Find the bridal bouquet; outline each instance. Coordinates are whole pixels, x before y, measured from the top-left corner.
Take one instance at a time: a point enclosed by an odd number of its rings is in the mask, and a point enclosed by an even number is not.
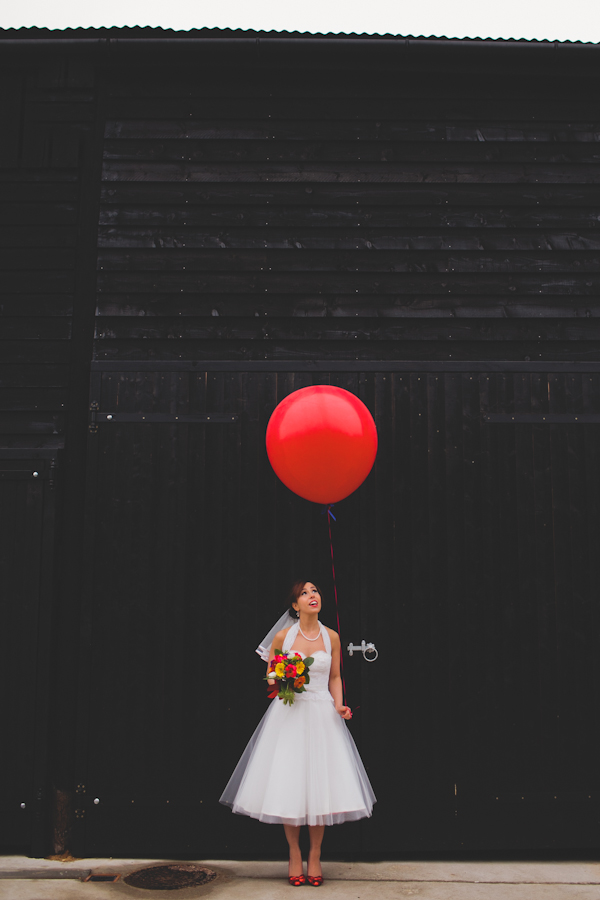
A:
[[[295,698],[295,694],[305,692],[304,685],[310,682],[309,669],[314,660],[310,657],[303,659],[298,653],[284,653],[276,648],[275,655],[269,665],[265,681],[274,679],[279,683],[271,687],[271,691],[268,695],[269,699],[277,697],[283,700],[284,704],[292,704]]]

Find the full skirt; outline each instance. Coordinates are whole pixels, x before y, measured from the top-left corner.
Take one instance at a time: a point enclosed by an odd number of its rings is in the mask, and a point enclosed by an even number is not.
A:
[[[371,815],[375,797],[358,751],[345,721],[336,712],[329,692],[308,692],[298,695],[291,707],[278,700],[273,701],[253,734],[220,799],[236,813],[250,816],[266,823],[295,825],[328,825],[357,820]]]

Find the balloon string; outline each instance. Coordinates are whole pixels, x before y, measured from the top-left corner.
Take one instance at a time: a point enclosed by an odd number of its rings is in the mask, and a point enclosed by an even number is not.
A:
[[[331,555],[332,573],[333,579],[334,593],[336,608],[337,628],[340,639],[340,667],[343,691],[343,704],[346,705],[346,690],[343,663],[343,655],[341,634],[339,614],[339,609],[335,571],[333,546],[331,524],[331,519],[336,520],[331,511],[331,507],[327,506],[327,515]]]

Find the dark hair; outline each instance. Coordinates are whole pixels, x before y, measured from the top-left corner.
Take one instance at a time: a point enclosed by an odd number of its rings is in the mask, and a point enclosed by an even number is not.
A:
[[[288,612],[290,617],[297,619],[298,615],[292,604],[297,601],[304,587],[304,585],[308,583],[308,580],[297,580],[292,585],[289,591],[287,601],[289,607]],[[322,593],[319,587],[316,583],[312,582],[322,598]]]

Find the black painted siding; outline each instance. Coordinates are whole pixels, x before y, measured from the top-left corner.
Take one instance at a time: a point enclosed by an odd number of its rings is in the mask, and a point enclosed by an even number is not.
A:
[[[598,415],[600,191],[599,48],[556,45],[348,40],[218,34],[181,36],[126,30],[0,33],[0,450],[47,455],[62,446],[57,599],[52,611],[52,663],[38,661],[52,697],[77,699],[53,704],[49,745],[51,782],[76,810],[81,856],[88,854],[99,821],[97,850],[112,856],[115,814],[123,852],[165,854],[155,835],[171,834],[163,814],[123,820],[119,804],[132,801],[126,781],[114,806],[95,806],[82,787],[104,762],[93,729],[110,745],[116,733],[92,719],[85,671],[96,652],[107,662],[128,643],[141,653],[135,621],[108,646],[113,626],[126,616],[132,559],[148,583],[144,553],[165,533],[166,555],[152,554],[160,596],[154,606],[135,600],[153,623],[170,572],[177,597],[184,576],[177,542],[190,535],[189,606],[181,607],[171,633],[191,641],[198,560],[212,567],[216,594],[231,559],[251,572],[252,591],[271,564],[273,539],[281,539],[274,497],[303,505],[277,485],[262,450],[267,416],[276,397],[314,380],[332,380],[360,393],[378,416],[382,447],[373,477],[338,526],[340,571],[364,579],[344,622],[355,638],[370,590],[393,601],[398,577],[411,587],[393,611],[407,643],[402,665],[418,689],[410,693],[413,757],[424,769],[409,791],[414,812],[401,845],[418,849],[453,846],[515,846],[595,846],[598,791],[588,740],[596,721],[579,713],[597,697],[595,582],[596,431],[594,425],[484,424],[481,411]],[[241,409],[245,439],[223,456],[218,432],[192,436],[189,466],[185,439],[174,425],[118,427],[119,456],[92,455],[115,439],[107,423],[88,434],[90,363],[108,414],[117,400],[135,411],[198,403],[205,387],[217,412],[226,401]],[[194,540],[201,517],[193,508],[189,533],[171,496],[184,506],[208,495],[216,528],[200,559]],[[499,783],[482,770],[475,747],[511,752],[514,766]],[[278,586],[311,553],[293,535],[275,563]],[[130,500],[142,485],[144,544],[113,541],[132,522]],[[484,617],[478,594],[482,571],[501,608],[487,604],[491,649],[472,640]],[[363,677],[363,734],[385,714],[376,686]],[[440,759],[439,818],[433,827],[424,792]],[[161,699],[164,721],[184,730],[190,724],[172,716],[183,696],[173,686]],[[220,487],[234,494],[241,482],[247,492],[238,521],[221,502]],[[180,818],[171,850],[189,852],[188,822]],[[461,705],[450,752],[440,757],[449,715]],[[390,762],[387,747],[371,750],[362,749],[379,772]],[[173,756],[184,796],[196,775]],[[105,605],[107,558],[121,581]],[[500,744],[495,707],[514,725]],[[89,538],[95,502],[102,513],[96,543]],[[563,830],[576,794],[578,830]],[[236,589],[232,572],[229,615],[246,594]],[[383,846],[373,831],[362,847],[375,854]],[[511,802],[525,785],[532,811]],[[157,515],[155,487],[172,518]],[[484,819],[500,829],[493,839],[479,828]],[[542,745],[552,757],[538,767],[535,753]],[[228,817],[221,834],[245,830]],[[150,641],[146,663],[152,671],[156,650]],[[136,685],[128,699],[144,711]],[[362,623],[377,625],[375,604]],[[462,838],[448,829],[461,816]],[[254,723],[257,699],[243,714]],[[192,479],[186,494],[178,466]],[[572,750],[576,726],[583,750]],[[128,826],[146,821],[146,834]],[[84,758],[88,738],[95,758]],[[513,830],[516,807],[522,831]]]
[[[82,207],[90,148],[89,139],[95,114],[95,67],[67,53],[30,52],[23,54],[4,53],[0,62],[0,108],[2,116],[2,135],[0,141],[0,448],[56,448],[63,447],[73,353],[71,341],[74,309],[77,315],[86,300],[82,287],[81,258],[82,220],[89,211]]]
[[[598,312],[600,196],[597,48],[425,42],[374,45],[364,41],[240,40],[235,44],[180,42],[174,51],[165,36],[143,51],[144,42],[109,48],[145,30],[73,32],[94,46],[43,45],[52,32],[32,32],[30,46],[15,48],[15,32],[2,34],[0,174],[0,444],[5,447],[62,447],[69,403],[81,426],[95,304],[96,359],[432,359],[599,360]],[[103,155],[102,184],[94,167]],[[92,258],[97,229],[97,272]]]
[[[467,49],[463,59],[421,54],[386,67],[316,57],[302,68],[257,61],[236,66],[212,59],[206,70],[188,60],[166,69],[116,69],[108,90],[98,254],[98,297],[95,353],[96,359],[488,359],[538,360],[599,359],[600,209],[598,75],[547,65],[500,70],[493,54],[470,62]]]

